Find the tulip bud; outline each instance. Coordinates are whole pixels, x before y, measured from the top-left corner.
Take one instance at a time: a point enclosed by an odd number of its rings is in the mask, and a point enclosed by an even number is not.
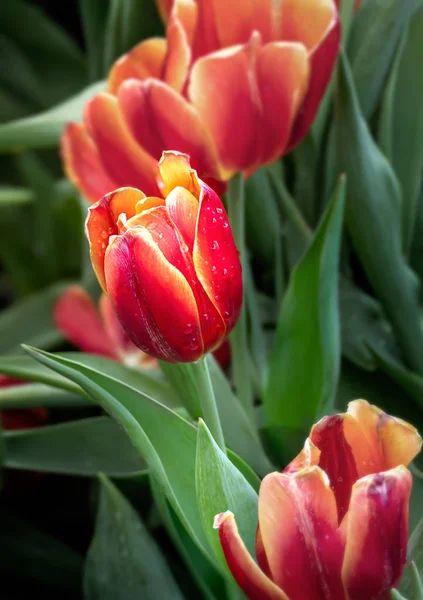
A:
[[[91,259],[100,284],[108,295],[120,321],[131,340],[142,350],[157,358],[175,363],[197,361],[206,353],[217,348],[236,323],[242,303],[242,282],[240,261],[226,213],[221,200],[211,188],[198,178],[196,172],[190,168],[188,155],[166,151],[159,163],[164,198],[146,196],[139,190],[132,188],[122,188],[108,194],[90,208],[86,223],[86,233],[90,243]]]

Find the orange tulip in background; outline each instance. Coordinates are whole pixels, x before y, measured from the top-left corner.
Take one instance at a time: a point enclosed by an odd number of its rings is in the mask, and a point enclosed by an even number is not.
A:
[[[265,477],[260,487],[256,549],[258,567],[248,552],[238,533],[234,516],[230,511],[218,515],[215,520],[225,557],[235,579],[251,600],[319,600],[324,597],[339,600],[389,599],[389,590],[399,582],[406,560],[408,529],[408,509],[412,479],[406,467],[421,449],[421,439],[416,429],[404,421],[391,417],[362,399],[350,403],[346,414],[326,417],[313,427],[302,451],[282,473],[272,473]]]
[[[107,92],[100,94],[86,104],[83,124],[71,123],[65,131],[62,140],[62,153],[67,174],[88,200],[93,202],[117,187],[128,186],[140,188],[148,195],[158,195],[156,162],[167,147],[190,154],[193,166],[203,179],[227,180],[236,172],[243,171],[247,174],[285,154],[300,142],[308,132],[332,73],[340,42],[340,23],[334,0],[254,0],[232,3],[221,0],[163,0],[158,3],[162,15],[168,22],[166,39],[154,38],[144,41],[115,63],[109,75]]]
[[[122,188],[108,194],[89,209],[86,225],[94,270],[103,289],[108,295],[122,325],[131,339],[139,348],[155,357],[171,362],[187,362],[199,360],[204,354],[218,347],[237,322],[242,302],[242,283],[240,262],[227,216],[221,200],[213,190],[197,177],[196,172],[190,168],[188,156],[175,152],[165,152],[159,164],[165,199],[146,195],[135,188]]]

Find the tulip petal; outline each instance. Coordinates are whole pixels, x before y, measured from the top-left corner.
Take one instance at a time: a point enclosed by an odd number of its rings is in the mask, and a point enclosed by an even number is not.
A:
[[[264,46],[259,50],[256,67],[258,83],[262,105],[263,123],[262,131],[263,141],[262,146],[263,150],[260,160],[261,165],[272,162],[283,154],[288,144],[293,124],[308,88],[310,74],[309,57],[303,44],[280,42],[274,42]]]
[[[294,460],[292,460],[289,464],[283,471],[284,474],[293,474],[297,472],[306,467],[316,466],[319,465],[320,455],[320,451],[313,443],[308,437],[305,442],[304,447]]]
[[[210,187],[202,182],[193,258],[194,265],[197,276],[210,299],[224,320],[228,333],[234,326],[240,313],[242,302],[242,275],[239,257],[226,212],[220,199]]]
[[[355,426],[354,420],[348,415],[333,415],[322,419],[311,429],[310,440],[320,451],[319,467],[323,469],[329,478],[330,484],[335,496],[337,504],[339,521],[341,521],[348,509],[352,487],[359,477],[353,448],[360,444],[365,444],[365,440]],[[346,438],[344,427],[347,421],[351,422],[351,428],[356,434],[352,447]],[[369,461],[372,456],[369,452]]]
[[[120,359],[124,361],[128,354],[132,355],[139,354],[139,355],[143,354],[133,343],[128,336],[121,325],[117,317],[112,304],[110,300],[106,294],[102,294],[99,303],[99,309],[103,324],[104,329],[116,354]]]
[[[346,520],[342,525],[346,539],[346,547],[342,570],[344,584],[349,600],[360,600],[364,598],[389,599],[389,590],[399,582],[406,561],[408,526],[408,508],[412,482],[411,475],[405,467],[400,466],[390,471],[367,476],[356,483],[353,488],[350,507]]]
[[[191,61],[191,49],[188,41],[186,32],[183,26],[179,20],[173,16],[171,19],[167,28],[167,51],[163,67],[162,80],[177,92],[181,92],[186,81]]]
[[[157,8],[161,17],[164,22],[168,22],[167,21],[169,17],[173,6],[174,0],[156,0],[156,2]]]
[[[186,362],[198,360],[203,352],[202,340],[199,326],[198,312],[193,293],[184,276],[166,260],[162,252],[154,242],[150,232],[143,228],[128,230],[123,236],[116,236],[107,249],[105,261],[105,272],[108,292],[120,322],[134,343],[142,350],[158,358],[172,362]]]
[[[182,187],[175,187],[166,199],[166,204],[167,210],[171,218],[181,235],[190,253],[192,253],[194,244],[196,224],[199,207],[199,202],[188,190]]]
[[[105,292],[106,289],[104,270],[104,259],[109,241],[109,237],[118,233],[117,221],[119,216],[123,214],[130,218],[135,215],[136,208],[136,204],[145,197],[142,192],[133,188],[121,188],[104,196],[101,200],[89,208],[86,223],[86,234],[90,244],[90,254],[93,267],[100,284]]]
[[[321,101],[331,77],[338,54],[340,45],[341,35],[341,28],[338,16],[336,14],[333,25],[322,42],[313,52],[310,56],[311,70],[310,80],[308,90],[301,109],[295,121],[292,131],[287,152],[298,145],[308,132],[317,112]]]
[[[273,581],[285,591],[290,600],[326,600],[332,598],[345,599],[340,575],[343,551],[342,541],[337,531],[338,521],[335,498],[326,475],[319,467],[306,468],[294,475],[288,475],[273,473],[265,477],[261,485],[259,499],[259,517],[260,531]]]
[[[134,47],[131,51],[124,55],[115,62],[108,76],[107,87],[109,93],[116,95],[121,84],[126,80],[134,78],[141,81],[151,77],[160,78],[164,64],[167,50],[167,44],[165,39],[161,38],[151,38],[140,43]]]
[[[80,286],[70,286],[62,295],[55,304],[53,316],[56,327],[61,331],[68,341],[69,341],[81,351],[116,359],[118,354],[113,347],[104,327],[96,307],[93,301],[86,291]]]
[[[261,570],[254,561],[239,535],[235,520],[233,513],[228,512],[215,516],[214,528],[218,528],[221,545],[228,565],[237,583],[250,600],[290,600],[287,595],[270,580]]]
[[[354,446],[350,440],[355,455],[360,477],[377,471],[388,470],[402,464],[407,466],[419,452],[422,444],[422,440],[417,430],[405,421],[388,415],[376,407],[363,400],[357,400],[349,403],[348,413],[354,417],[369,447],[369,453],[378,457],[378,467],[369,471],[368,457],[362,454],[364,449],[363,444]],[[346,428],[347,441],[351,433]]]
[[[216,150],[210,134],[192,106],[181,96],[164,83],[160,81],[150,79],[142,83],[132,80],[125,83],[120,87],[118,98],[121,109],[130,131],[140,145],[156,159],[161,157],[163,150],[171,148],[190,155],[193,168],[197,169],[201,175],[220,178],[216,155]]]
[[[255,61],[256,42],[243,46],[235,46],[203,57],[197,60],[192,67],[188,95],[200,118],[207,127],[215,141],[221,163],[228,172],[226,178],[236,172],[242,171],[256,164],[261,154],[261,149],[259,145],[262,109],[253,65]]]
[[[180,272],[192,290],[198,310],[201,327],[201,333],[204,349],[211,350],[221,341],[225,333],[225,324],[222,316],[215,306],[198,280],[189,248],[176,228],[165,207],[159,207],[139,214],[126,223],[129,228],[145,227],[149,232],[153,241],[160,250],[167,261]],[[187,321],[182,329],[188,337],[194,329],[193,321]],[[196,210],[198,213],[198,202]]]
[[[244,0],[236,4],[236,8],[231,9],[228,5],[228,0],[206,0],[212,4],[213,8],[214,19],[216,24],[220,47],[226,47],[238,44],[244,44],[248,42],[252,31],[256,30],[260,33],[265,43],[277,39],[278,35],[277,26],[277,10],[274,0]]]
[[[282,36],[282,40],[299,42],[305,45],[310,52],[322,42],[337,15],[336,7],[333,0],[281,0],[281,18]]]
[[[180,152],[170,151],[164,151],[159,163],[159,168],[160,174],[163,184],[163,191],[165,196],[168,196],[175,187],[183,187],[191,193],[198,199],[201,191],[200,184],[195,170],[190,167],[190,157],[186,154]]]
[[[96,147],[83,125],[79,123],[70,123],[63,132],[61,139],[61,154],[67,176],[82,193],[89,202],[95,202],[104,195],[117,187],[114,181],[109,177],[102,164]]]
[[[143,190],[146,195],[159,195],[156,180],[157,171],[155,161],[138,145],[129,132],[120,113],[116,98],[107,93],[100,93],[85,106],[85,121],[87,128],[97,147],[102,164],[115,182],[120,186],[132,186]]]

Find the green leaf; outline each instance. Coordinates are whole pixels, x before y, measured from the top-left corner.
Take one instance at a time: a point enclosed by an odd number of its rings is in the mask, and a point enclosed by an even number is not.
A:
[[[392,63],[396,48],[409,17],[417,7],[421,0],[372,0],[363,3],[353,22],[348,45],[348,54],[359,101],[364,116],[367,120],[372,114],[379,100],[385,80]]]
[[[101,81],[93,84],[74,96],[60,104],[42,113],[0,125],[0,153],[19,151],[26,148],[47,148],[56,146],[66,124],[71,121],[81,121],[83,108],[87,101],[105,89],[105,83]]]
[[[0,387],[0,410],[9,409],[34,408],[39,406],[65,408],[85,406],[91,404],[87,399],[78,394],[59,389],[46,385],[35,383],[27,383],[24,385],[10,385],[6,387]]]
[[[332,200],[303,258],[292,274],[279,316],[273,348],[270,359],[269,376],[264,398],[264,406],[267,425],[282,426],[292,433],[306,431],[317,418],[330,411],[334,404],[339,369],[340,351],[338,308],[338,263],[345,190],[345,181],[341,180]]]
[[[106,476],[102,475],[100,479],[100,498],[94,536],[87,555],[84,576],[84,599],[89,600],[126,600],[138,598],[149,600],[161,599],[166,600],[182,600],[182,597],[170,571],[156,543],[131,505]]]
[[[195,475],[198,505],[202,520],[204,531],[221,568],[226,576],[230,573],[222,551],[218,533],[213,527],[214,518],[217,514],[230,510],[235,514],[241,537],[250,553],[255,557],[255,540],[258,518],[258,498],[257,494],[244,477],[234,466],[216,444],[204,422],[200,420],[198,428],[196,463],[196,471]]]
[[[21,343],[35,344],[43,348],[51,347],[61,342],[64,338],[56,329],[52,320],[52,310],[56,301],[69,284],[59,282],[44,290],[19,301],[1,312],[0,317],[0,354],[15,352],[19,352]]]
[[[233,392],[228,380],[212,355],[208,355],[207,360],[223,431],[226,444],[260,474],[263,475],[270,471],[271,466],[264,452],[257,432],[247,416],[243,407]],[[162,363],[161,367],[169,380],[176,388],[182,401],[193,419],[197,419],[201,414],[198,392],[191,364],[184,364],[172,365],[168,363]]]
[[[83,56],[75,41],[70,37],[55,23],[46,16],[41,9],[21,0],[14,0],[10,2],[2,2],[0,8],[0,33],[15,43],[23,53],[35,73],[44,97],[48,104],[59,102],[86,84],[85,66]]]
[[[0,207],[2,207],[10,205],[14,206],[23,204],[25,205],[34,201],[35,195],[32,189],[28,188],[14,186],[0,185]]]
[[[411,535],[408,545],[407,554],[408,562],[401,580],[399,588],[400,591],[412,600],[422,600],[423,596],[423,591],[421,579],[423,576],[423,519],[420,521]]]
[[[398,57],[393,68],[386,92],[382,111],[383,149],[388,159],[391,163],[398,177],[402,191],[402,224],[403,246],[407,254],[409,250],[415,226],[416,214],[422,179],[423,157],[423,111],[421,105],[421,99],[423,95],[423,45],[421,41],[423,37],[423,5],[410,19]]]
[[[407,598],[406,598],[400,594],[397,590],[393,589],[392,589],[390,593],[391,599],[394,600],[407,600]]]
[[[9,468],[49,472],[66,475],[85,476],[94,476],[101,472],[113,477],[132,476],[146,471],[146,465],[139,457],[135,449],[121,428],[110,417],[95,417],[27,430],[4,432],[5,452],[5,466]]]
[[[339,170],[346,173],[348,181],[346,212],[346,222],[353,244],[369,279],[391,322],[408,364],[416,371],[423,372],[423,339],[421,334],[420,317],[417,299],[416,278],[405,263],[402,253],[400,230],[400,207],[401,201],[398,183],[390,166],[374,142],[360,111],[347,61],[343,56],[340,64],[337,90],[336,113],[336,146],[339,163]]]
[[[107,14],[108,0],[79,0],[79,5],[82,21],[85,44],[87,49],[89,72],[90,81],[95,81],[99,79],[104,75],[102,62],[104,39],[104,31]]]

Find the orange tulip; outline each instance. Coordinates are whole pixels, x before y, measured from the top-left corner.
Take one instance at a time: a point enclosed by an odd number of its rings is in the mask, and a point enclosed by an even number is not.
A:
[[[63,135],[62,152],[67,174],[89,200],[94,201],[118,185],[138,187],[150,195],[157,195],[155,160],[169,147],[191,155],[192,164],[202,178],[227,181],[235,172],[243,171],[247,174],[287,153],[303,139],[310,127],[333,70],[340,43],[340,23],[334,0],[253,0],[228,4],[222,0],[162,0],[159,7],[163,16],[169,19],[166,39],[154,38],[142,42],[114,64],[109,76],[107,93],[99,94],[86,105],[83,124],[70,124]]]
[[[139,348],[155,357],[171,362],[187,362],[199,360],[204,354],[217,348],[236,323],[242,303],[242,283],[240,262],[227,216],[221,201],[215,192],[197,177],[196,172],[190,168],[188,156],[178,153],[166,152],[159,164],[165,199],[146,195],[134,188],[122,188],[106,195],[89,209],[85,230],[90,243],[92,263],[100,283],[110,299],[120,322],[130,338]]]
[[[256,549],[258,566],[248,552],[237,531],[234,515],[230,512],[219,514],[215,520],[225,557],[235,579],[251,600],[360,600],[369,599],[388,600],[390,589],[398,584],[406,561],[408,529],[408,509],[412,478],[406,467],[421,449],[421,439],[416,429],[403,421],[389,416],[362,399],[350,403],[346,414],[326,417],[313,427],[302,451],[283,473],[272,473],[265,477],[260,487]]]

